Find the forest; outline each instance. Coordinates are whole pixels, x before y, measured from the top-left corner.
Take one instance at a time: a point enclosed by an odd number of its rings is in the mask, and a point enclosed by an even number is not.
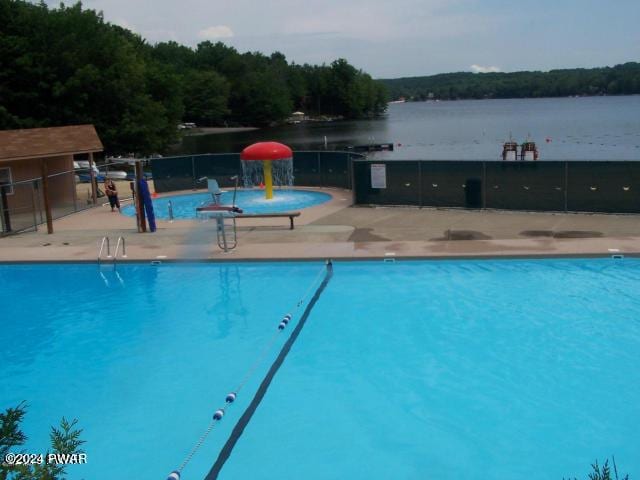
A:
[[[640,63],[631,62],[611,67],[584,69],[562,69],[545,72],[537,71],[525,71],[509,73],[475,73],[465,72],[441,74],[436,75],[382,80],[389,90],[390,97],[394,100],[402,98],[414,101],[422,101],[432,99],[450,100],[461,99],[505,98],[526,98],[636,94],[640,93]]]
[[[161,152],[179,139],[178,124],[190,121],[201,126],[268,126],[283,122],[293,111],[300,110],[307,114],[349,118],[373,117],[384,113],[387,102],[386,87],[343,59],[338,59],[327,65],[299,65],[288,61],[282,53],[240,52],[222,43],[202,42],[193,48],[173,42],[150,44],[137,34],[105,21],[101,12],[83,8],[82,4],[49,8],[44,2],[34,4],[21,0],[0,0],[0,129],[27,128],[94,123],[108,154],[132,152],[147,154]]]

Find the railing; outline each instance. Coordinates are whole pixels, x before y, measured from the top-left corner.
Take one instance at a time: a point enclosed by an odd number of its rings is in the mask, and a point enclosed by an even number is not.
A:
[[[106,249],[107,257],[105,258],[113,258],[111,257],[110,248],[110,242],[109,238],[105,236],[105,237],[102,238],[100,246],[98,250],[98,254],[97,259],[99,265],[101,262],[105,246],[106,244]]]
[[[113,255],[111,255],[110,245],[110,241],[109,237],[105,236],[101,240],[97,258],[98,264],[102,264],[103,255],[105,252],[105,246],[106,248],[106,259],[111,259],[115,267],[116,261],[121,250],[122,251],[121,258],[127,258],[126,249],[126,243],[124,237],[120,236],[117,241],[115,249]]]
[[[168,209],[168,214],[169,222],[172,223],[173,223],[174,220],[173,205],[171,200],[169,200],[167,205]]]
[[[120,246],[122,246],[122,258],[127,258],[125,241],[124,237],[120,236],[117,241],[116,247],[114,253],[114,254],[113,258],[114,264],[117,259],[119,250],[120,250]]]

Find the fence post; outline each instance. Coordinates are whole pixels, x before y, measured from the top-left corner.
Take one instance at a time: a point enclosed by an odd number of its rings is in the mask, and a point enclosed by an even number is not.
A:
[[[194,156],[191,156],[192,172],[192,189],[195,190],[197,189],[196,177],[195,166],[195,160]]]
[[[49,195],[48,172],[48,167],[46,159],[42,159],[41,164],[42,184],[42,188],[44,203],[47,227],[47,234],[53,234],[53,221],[52,216],[51,205]],[[90,164],[91,167],[91,161]]]
[[[418,164],[418,176],[419,196],[419,207],[422,208],[423,206],[423,202],[422,181],[422,167],[423,161],[419,159]]]
[[[138,161],[135,164],[135,200],[137,216],[137,220],[138,232],[142,233],[146,232],[146,225],[144,205],[144,200],[140,194],[139,186],[141,181],[144,177],[142,163]]]
[[[355,172],[355,166],[354,161],[350,154],[349,155],[348,157],[350,161],[349,170],[349,171],[351,179],[352,203],[352,205],[356,205],[356,193]]]
[[[37,199],[36,195],[37,185],[37,180],[34,180],[32,186],[31,184],[32,192],[32,198],[33,218],[34,228],[37,233],[38,230],[37,224],[38,225],[36,210],[37,210]],[[75,183],[75,177],[74,179],[74,185]]]
[[[564,186],[564,211],[567,212],[568,210],[568,175],[569,171],[568,167],[568,163],[569,162],[565,161],[565,165]]]
[[[486,203],[486,193],[488,186],[487,187],[486,172],[486,161],[482,161],[482,179],[481,183],[482,193],[482,209],[486,209],[487,208]]]
[[[74,208],[74,212],[79,212],[78,205],[77,190],[77,186],[75,172],[73,171],[70,173],[72,186],[73,196]]]
[[[98,190],[97,182],[97,178],[95,177],[95,173],[93,169],[95,164],[93,156],[93,152],[89,152],[89,169],[91,185],[92,198],[92,202],[95,207],[97,204],[97,188]],[[43,187],[43,191],[45,191],[44,186]],[[45,203],[46,206],[46,199]],[[46,198],[46,194],[45,197]]]
[[[0,185],[0,210],[2,213],[1,217],[2,221],[2,231],[6,233],[11,232],[11,226],[9,210],[7,198],[7,193],[8,185]]]

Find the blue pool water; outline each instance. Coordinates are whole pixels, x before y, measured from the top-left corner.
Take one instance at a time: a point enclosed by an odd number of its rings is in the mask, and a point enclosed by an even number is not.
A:
[[[530,479],[586,478],[591,462],[615,455],[619,469],[634,478],[640,474],[640,369],[640,260],[578,259],[570,260],[335,262],[334,274],[222,470],[222,479],[437,478]],[[24,425],[28,451],[46,451],[48,428],[63,416],[79,418],[89,464],[67,468],[70,480],[123,478],[162,479],[178,465],[208,425],[211,416],[254,363],[282,317],[317,283],[324,267],[320,262],[303,263],[119,265],[117,272],[92,265],[0,265],[0,303],[3,307],[0,335],[0,410],[26,400],[30,406]],[[280,335],[223,418],[182,473],[183,480],[204,478],[288,336],[290,328]],[[300,316],[297,310],[289,327],[294,328]]]
[[[305,190],[276,190],[274,192],[274,198],[266,201],[264,190],[238,190],[235,204],[242,209],[244,213],[266,213],[295,211],[324,203],[331,199],[331,195],[321,192]],[[155,217],[164,220],[169,219],[168,201],[172,202],[174,218],[179,219],[191,219],[196,218],[196,208],[212,202],[212,196],[208,193],[199,193],[195,194],[177,195],[153,199]],[[222,205],[231,205],[233,201],[233,190],[222,193],[221,200]],[[121,210],[124,214],[130,216],[135,216],[135,209],[133,205],[128,205]]]

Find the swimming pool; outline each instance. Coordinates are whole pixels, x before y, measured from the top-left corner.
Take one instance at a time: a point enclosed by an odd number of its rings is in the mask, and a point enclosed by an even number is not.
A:
[[[615,454],[619,469],[635,478],[640,472],[640,382],[639,259],[613,259],[339,262],[287,356],[221,470],[220,479],[314,478],[464,478],[511,479],[585,477],[592,462]],[[296,263],[121,264],[116,271],[91,265],[0,265],[0,302],[3,306],[0,358],[0,410],[26,399],[31,404],[23,427],[29,438],[26,451],[45,451],[49,427],[63,416],[79,418],[89,463],[68,468],[68,479],[107,478],[163,479],[178,466],[206,428],[213,413],[253,366],[285,313],[294,310],[292,323],[278,335],[235,401],[182,472],[182,479],[204,479],[255,393],[321,282],[325,268],[320,262]]]
[[[244,213],[266,213],[295,211],[328,202],[332,197],[328,193],[306,190],[275,190],[273,199],[266,201],[264,190],[256,189],[254,190],[238,190],[235,204],[242,209]],[[155,214],[157,219],[169,220],[169,211],[168,204],[171,200],[174,219],[196,219],[196,208],[212,202],[212,196],[208,193],[198,193],[194,194],[178,195],[159,198],[153,200]],[[233,201],[233,190],[223,192],[221,199],[222,205],[231,205]],[[121,210],[126,216],[135,216],[135,209],[133,205],[128,205]]]

